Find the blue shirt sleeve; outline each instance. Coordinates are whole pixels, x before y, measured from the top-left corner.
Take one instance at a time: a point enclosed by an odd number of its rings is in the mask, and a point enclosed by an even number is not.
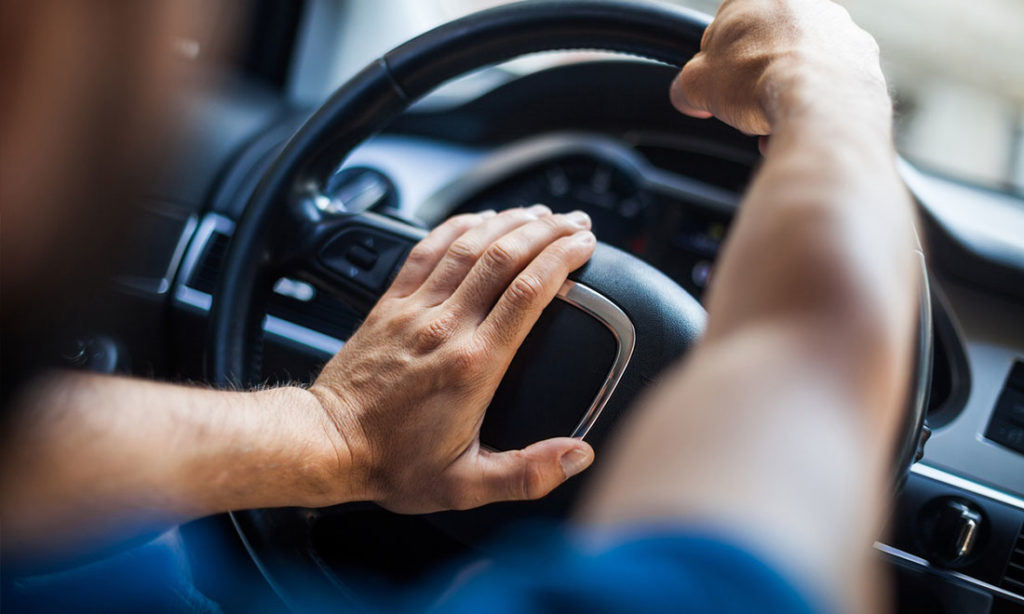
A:
[[[575,534],[562,527],[549,526],[515,530],[488,550],[497,553],[488,567],[448,592],[440,602],[431,603],[452,577],[450,572],[430,590],[408,591],[408,587],[379,587],[377,605],[364,611],[451,614],[498,614],[583,612],[587,614],[645,612],[793,614],[821,612],[796,586],[741,546],[710,533],[679,529],[647,529],[644,535],[624,535],[597,544],[585,534]],[[178,613],[219,612],[220,608],[192,587],[175,548],[162,539],[89,566],[19,582],[13,595],[8,593],[5,600],[16,611],[132,612],[137,611]],[[333,611],[331,604],[324,603],[323,611]]]
[[[598,548],[590,547],[562,531],[547,531],[546,535],[515,539],[516,545],[507,545],[507,556],[457,589],[433,610],[442,614],[466,614],[485,611],[491,614],[562,612],[610,613],[615,612],[656,612],[799,614],[820,611],[790,582],[743,548],[709,534],[674,531],[651,532],[641,537],[624,538]]]

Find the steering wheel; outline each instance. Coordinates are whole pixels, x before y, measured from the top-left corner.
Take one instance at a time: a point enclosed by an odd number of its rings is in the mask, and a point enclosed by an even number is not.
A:
[[[331,176],[350,152],[435,87],[472,70],[538,51],[589,49],[625,53],[680,67],[697,51],[709,17],[686,9],[621,1],[569,0],[524,2],[480,12],[439,27],[386,53],[337,90],[290,139],[262,178],[232,236],[212,306],[206,365],[213,383],[223,386],[251,385],[259,381],[263,321],[273,281],[285,275],[308,278],[365,314],[372,307],[424,231],[412,225],[373,213],[348,210],[330,194]],[[590,262],[572,274],[518,353],[489,408],[482,435],[483,443],[503,450],[555,435],[585,436],[597,451],[640,392],[699,338],[706,318],[698,302],[668,277],[633,256],[599,243]],[[329,572],[312,547],[311,526],[319,511],[288,508],[241,511],[232,515],[239,533],[264,575],[286,602],[298,608],[323,607],[325,595],[354,598],[354,586]],[[495,529],[534,515],[564,517],[585,480],[575,479],[541,501],[498,504],[475,510],[431,515],[431,521],[464,543],[478,544]],[[922,297],[917,366],[895,464],[900,476],[913,461],[921,434],[931,370],[931,324],[926,274]]]

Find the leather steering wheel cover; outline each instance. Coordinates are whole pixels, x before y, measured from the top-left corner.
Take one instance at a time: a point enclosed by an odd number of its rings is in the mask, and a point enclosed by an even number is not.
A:
[[[266,269],[272,261],[271,229],[282,200],[296,201],[295,187],[309,181],[320,182],[327,172],[347,156],[354,147],[383,128],[417,98],[446,81],[469,71],[529,53],[565,49],[596,49],[635,55],[680,66],[698,51],[702,34],[710,21],[707,15],[675,7],[599,0],[538,0],[497,7],[448,23],[411,40],[373,62],[343,86],[294,134],[261,180],[233,234],[211,310],[207,368],[211,381],[218,386],[252,385],[258,376],[264,298],[272,277]]]
[[[624,2],[565,0],[535,0],[520,2],[467,16],[414,39],[385,54],[383,58],[396,84],[407,97],[416,98],[427,93],[443,82],[472,70],[527,54],[544,51],[586,49],[612,51],[641,57],[680,67],[699,50],[701,36],[711,19],[706,15],[679,7],[653,4],[629,4]]]

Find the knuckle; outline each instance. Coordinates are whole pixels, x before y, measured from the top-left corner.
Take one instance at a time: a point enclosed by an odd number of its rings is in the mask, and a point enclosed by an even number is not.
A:
[[[425,354],[434,351],[449,341],[457,330],[457,320],[452,314],[448,313],[429,318],[423,326],[416,331],[413,341],[413,346],[418,353]]]
[[[452,348],[448,356],[448,362],[451,368],[451,374],[456,381],[471,381],[476,379],[485,363],[485,357],[483,352],[477,344],[473,343],[462,343]]]
[[[549,216],[542,216],[535,212],[525,208],[516,208],[508,211],[509,216],[514,219],[517,225],[523,225],[535,222]]]
[[[449,246],[447,255],[452,260],[461,265],[472,265],[479,258],[479,248],[471,241],[462,237]]]
[[[439,226],[432,231],[430,235],[439,234],[443,234],[445,230],[451,229],[458,233],[463,232],[479,224],[482,220],[479,214],[473,213],[465,213],[450,217]]]
[[[707,65],[707,56],[702,52],[686,63],[681,70],[678,76],[677,82],[679,86],[685,89],[695,86],[702,78]]]
[[[380,329],[392,334],[396,334],[407,328],[410,323],[410,313],[404,307],[402,300],[385,294],[365,317],[358,329]]]
[[[558,262],[565,262],[571,259],[577,251],[581,250],[584,246],[581,242],[571,240],[567,237],[553,243],[544,250],[544,257],[547,258],[549,257]]]
[[[432,262],[437,255],[438,249],[430,243],[426,241],[420,241],[410,252],[403,267],[413,266],[415,267],[424,266]]]
[[[543,296],[544,286],[543,282],[534,275],[525,273],[520,275],[511,283],[506,292],[509,300],[512,304],[520,307],[524,307],[532,304],[539,300]]]
[[[556,215],[547,216],[538,220],[538,223],[548,230],[555,231],[560,231],[573,226],[565,215],[560,214]]]
[[[416,319],[416,315],[412,310],[406,309],[396,304],[394,307],[388,307],[386,313],[379,313],[375,316],[379,319],[386,318],[391,328],[396,331],[406,330],[413,326]],[[372,311],[371,316],[376,315]]]
[[[702,106],[706,101],[708,94],[705,77],[707,66],[706,55],[698,54],[685,65],[673,82],[670,93],[674,101],[690,106]]]
[[[503,214],[520,220],[531,221],[538,217],[527,208],[522,206],[506,210]]]
[[[529,463],[523,467],[520,483],[520,493],[517,493],[525,500],[532,500],[541,498],[546,494],[548,490],[545,483],[543,473],[538,465],[534,463]]]
[[[483,257],[488,268],[498,270],[504,270],[514,266],[518,262],[519,258],[518,250],[513,246],[509,240],[502,240],[491,244],[484,253]]]
[[[450,218],[446,223],[454,226],[463,228],[471,226],[478,222],[481,219],[479,213],[463,213]]]
[[[714,22],[706,28],[702,34],[701,40],[699,46],[699,50],[703,51],[707,49],[710,43],[710,40],[713,35],[716,28]]]
[[[385,298],[380,301],[366,316],[361,323],[359,328],[375,328],[383,324],[392,325],[388,316],[388,305]]]

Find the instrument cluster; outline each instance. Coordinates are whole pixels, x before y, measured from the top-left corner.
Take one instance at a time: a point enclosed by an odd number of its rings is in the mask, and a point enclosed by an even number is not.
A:
[[[579,208],[591,216],[596,237],[601,241],[638,256],[664,272],[699,299],[713,277],[714,264],[734,212],[737,195],[651,166],[626,148],[615,152],[602,143],[600,147],[573,147],[531,160],[518,159],[505,166],[487,162],[481,170],[467,178],[468,186],[454,186],[441,196],[445,206],[434,203],[427,208],[435,211],[432,224],[449,215],[493,209],[498,210],[541,203],[562,214]]]

